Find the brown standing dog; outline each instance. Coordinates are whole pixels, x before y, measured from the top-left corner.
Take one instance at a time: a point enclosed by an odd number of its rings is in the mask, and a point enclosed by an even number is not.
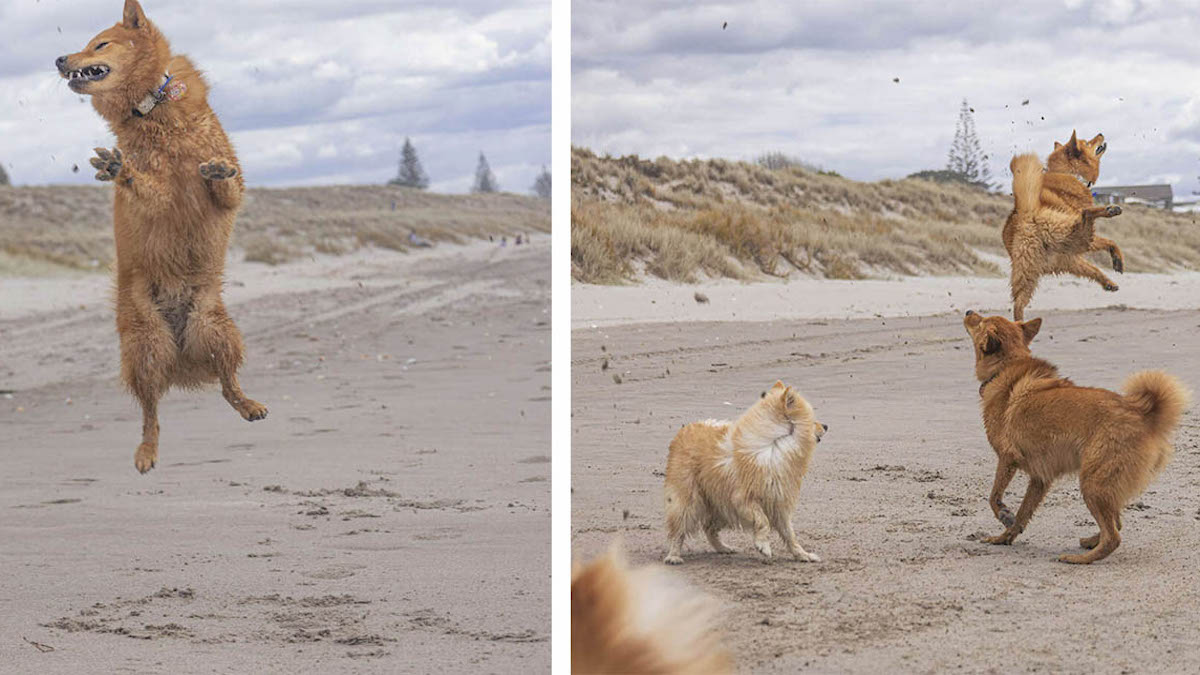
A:
[[[1095,219],[1118,216],[1122,211],[1119,206],[1096,207],[1089,187],[1098,179],[1100,156],[1107,150],[1103,135],[1099,134],[1089,141],[1078,140],[1074,131],[1066,145],[1056,142],[1054,151],[1048,156],[1045,171],[1035,154],[1019,155],[1012,160],[1014,207],[1003,228],[1003,241],[1012,262],[1011,279],[1014,319],[1020,321],[1041,277],[1047,274],[1067,273],[1096,281],[1105,291],[1116,291],[1119,287],[1082,256],[1090,251],[1107,251],[1111,257],[1113,269],[1121,273],[1124,269],[1123,254],[1114,241],[1095,235]]]
[[[1088,553],[1060,555],[1061,562],[1086,564],[1105,558],[1120,545],[1121,511],[1129,501],[1141,493],[1173,455],[1170,438],[1189,402],[1189,392],[1177,379],[1161,371],[1142,371],[1127,378],[1123,395],[1105,389],[1080,387],[1059,375],[1054,365],[1032,356],[1028,346],[1041,326],[1040,318],[1017,324],[1000,316],[985,317],[968,310],[963,323],[975,347],[975,373],[980,382],[981,407],[988,440],[999,458],[990,501],[995,516],[1007,527],[1003,534],[985,539],[987,543],[1008,545],[1023,531],[1055,478],[1078,471],[1083,499],[1100,528],[1099,534],[1079,540]],[[1029,485],[1015,518],[1001,499],[1017,469],[1029,475]]]
[[[58,58],[55,64],[73,92],[88,95],[117,138],[118,148],[110,151],[98,147],[92,161],[98,180],[115,182],[114,223],[117,264],[116,324],[120,338],[123,380],[142,405],[144,417],[142,441],[135,454],[135,467],[144,474],[156,465],[158,444],[157,402],[171,386],[191,388],[219,380],[225,399],[249,422],[267,417],[267,408],[243,394],[235,374],[244,357],[241,335],[227,314],[220,297],[225,253],[245,187],[234,151],[206,98],[207,84],[185,56],[172,54],[167,40],[147,18],[137,0],[126,0],[122,21],[95,36],[81,52]]]

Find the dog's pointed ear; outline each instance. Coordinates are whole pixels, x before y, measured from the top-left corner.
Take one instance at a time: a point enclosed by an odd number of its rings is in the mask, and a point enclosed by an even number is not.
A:
[[[785,387],[783,394],[781,397],[781,403],[785,412],[795,406],[796,402],[796,395],[794,391],[791,387]]]
[[[1063,147],[1063,144],[1055,140],[1054,145],[1054,149],[1057,150]]]
[[[982,348],[982,353],[985,355],[990,355],[996,353],[1000,348],[1000,341],[993,335],[989,334],[986,339]]]
[[[1037,334],[1039,331],[1043,321],[1039,318],[1035,318],[1020,324],[1026,345],[1028,345]]]
[[[123,16],[123,27],[131,29],[138,29],[142,27],[146,24],[146,18],[142,8],[137,0],[125,0]]]
[[[782,389],[786,388],[783,382],[778,379],[771,388],[772,392],[778,389]]]
[[[1078,145],[1077,137],[1075,129],[1073,130],[1072,135],[1067,144],[1067,148],[1068,154],[1074,155],[1078,155],[1080,152]]]

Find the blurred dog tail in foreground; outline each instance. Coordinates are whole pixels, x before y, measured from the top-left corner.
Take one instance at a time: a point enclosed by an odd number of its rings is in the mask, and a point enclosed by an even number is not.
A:
[[[713,629],[716,612],[715,602],[686,586],[671,574],[657,566],[631,570],[619,542],[614,543],[607,554],[585,565],[576,564],[572,575],[571,598],[571,638],[572,672],[578,674],[623,673],[635,674],[702,673],[732,673],[732,661]]]
[[[1162,371],[1143,371],[1131,375],[1126,381],[1123,387],[1126,397],[1143,413],[1152,433],[1164,436],[1170,434],[1178,424],[1183,413],[1189,406],[1191,398],[1189,390],[1176,378]]]
[[[1036,154],[1029,153],[1016,156],[1010,161],[1010,168],[1013,178],[1014,211],[1024,218],[1030,217],[1040,207],[1040,195],[1043,184],[1043,166]]]

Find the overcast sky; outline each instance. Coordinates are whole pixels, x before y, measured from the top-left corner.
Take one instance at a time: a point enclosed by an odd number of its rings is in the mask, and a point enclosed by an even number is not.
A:
[[[395,176],[403,137],[411,136],[435,191],[458,192],[469,190],[479,151],[485,152],[503,190],[527,193],[539,170],[550,162],[550,0],[203,0],[142,0],[147,15],[165,33],[175,51],[190,55],[211,81],[210,101],[236,145],[248,182],[254,185],[381,183]],[[124,0],[0,0],[0,159],[16,184],[90,182],[92,172],[84,171],[93,146],[112,145],[114,140],[93,109],[68,90],[52,66],[56,56],[81,50],[92,36],[120,20]]]
[[[654,2],[575,0],[573,7],[573,142],[603,153],[749,159],[765,151],[782,151],[861,180],[901,177],[918,170],[944,167],[962,98],[969,99],[994,178],[1009,186],[1008,161],[1016,151],[1036,150],[1043,157],[1075,128],[1086,138],[1104,132],[1109,145],[1098,184],[1173,183],[1177,197],[1192,198],[1200,171],[1200,16],[1194,2],[1119,0],[1065,0],[990,2],[907,1],[869,2],[861,0],[716,2],[668,0]]]

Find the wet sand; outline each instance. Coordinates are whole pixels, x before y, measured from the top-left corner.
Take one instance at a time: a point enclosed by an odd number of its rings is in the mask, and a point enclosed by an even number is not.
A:
[[[239,263],[226,274],[229,309],[246,336],[247,362],[240,374],[245,390],[271,408],[267,420],[248,425],[213,391],[169,393],[159,408],[162,434],[158,467],[143,477],[132,467],[140,434],[140,410],[117,382],[117,344],[104,276],[22,281],[24,299],[0,313],[0,571],[0,670],[15,672],[537,672],[549,669],[550,393],[549,236],[540,236],[528,247],[447,246],[412,256],[378,251],[271,267]]]
[[[753,303],[696,305],[690,287],[675,287],[699,318],[718,308],[725,321],[673,320],[667,314],[651,323],[607,319],[574,302],[573,361],[572,553],[577,557],[595,557],[620,535],[634,565],[660,565],[665,549],[661,490],[668,442],[684,422],[735,417],[778,378],[798,386],[831,429],[817,449],[794,518],[801,545],[824,558],[820,564],[799,563],[782,556],[765,565],[745,532],[725,532],[736,555],[716,555],[700,540],[692,540],[676,573],[723,604],[722,628],[742,672],[1190,672],[1200,669],[1200,572],[1200,416],[1187,413],[1177,439],[1175,459],[1143,496],[1126,510],[1122,545],[1110,558],[1086,568],[1055,563],[1058,553],[1079,551],[1078,539],[1097,531],[1072,477],[1056,484],[1024,534],[1011,546],[989,546],[978,539],[1003,530],[986,505],[996,463],[981,424],[973,359],[958,312],[933,315],[859,319],[792,318],[772,321],[730,321],[732,311],[764,311]],[[1200,390],[1200,311],[1100,309],[1083,311],[1034,311],[1046,321],[1032,348],[1080,384],[1117,388],[1129,372],[1164,367]],[[1027,484],[1019,475],[1007,492],[1014,509]],[[805,317],[803,304],[780,307],[774,316]],[[648,305],[660,290],[649,289],[636,301]]]

